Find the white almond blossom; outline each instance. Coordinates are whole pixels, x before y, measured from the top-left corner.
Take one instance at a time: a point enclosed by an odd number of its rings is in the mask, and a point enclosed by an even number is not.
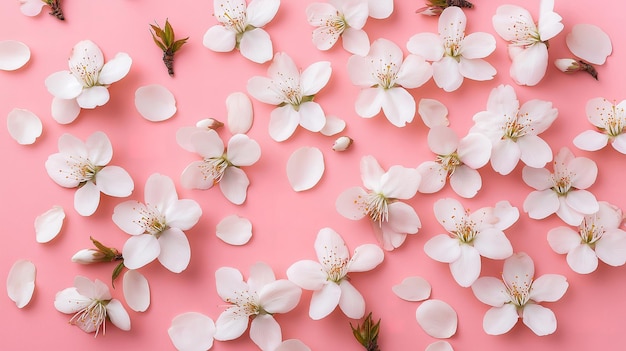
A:
[[[612,266],[620,266],[626,264],[626,231],[620,228],[623,221],[623,215],[622,210],[602,200],[599,204],[599,211],[590,215],[586,215],[577,230],[564,226],[554,228],[548,232],[547,240],[553,250],[560,254],[567,254],[566,261],[573,271],[580,274],[587,274],[595,271],[598,265],[598,259]]]
[[[523,168],[522,175],[524,182],[536,190],[531,192],[526,198],[523,205],[524,210],[532,219],[543,219],[554,213],[565,222],[570,225],[577,226],[583,221],[584,216],[596,213],[600,208],[594,195],[587,190],[596,180],[598,169],[596,164],[593,160],[583,157],[575,157],[568,148],[563,147],[555,157],[553,163],[553,174],[545,168],[534,168],[526,166]]]
[[[189,199],[179,199],[173,182],[169,177],[156,173],[150,176],[146,182],[144,192],[145,204],[134,200],[126,201],[116,206],[112,217],[113,221],[118,227],[131,236],[124,245],[122,251],[125,266],[130,269],[136,269],[140,268],[156,259],[166,268],[175,273],[179,273],[186,269],[189,263],[191,254],[189,242],[183,230],[191,229],[199,220],[202,214],[202,209],[196,201]]]
[[[557,274],[546,274],[535,278],[534,262],[526,253],[517,253],[505,260],[502,276],[502,280],[494,277],[480,277],[471,287],[474,294],[482,302],[493,307],[486,312],[483,321],[483,328],[488,335],[501,335],[512,329],[519,319],[537,335],[543,336],[554,333],[557,327],[557,320],[552,310],[542,306],[540,302],[554,302],[559,300],[567,291],[569,284],[564,276]]]
[[[361,319],[365,313],[365,301],[363,297],[350,281],[350,273],[370,271],[379,265],[384,260],[384,251],[375,244],[364,244],[357,247],[351,257],[342,237],[331,228],[324,228],[319,231],[314,245],[318,261],[308,260],[297,261],[286,270],[288,278],[303,289],[313,291],[308,315],[314,320],[318,320],[327,316],[339,306],[343,313],[348,317],[354,319]]]
[[[326,3],[321,3],[317,2],[309,4],[306,9],[307,18],[310,25],[315,26],[312,38],[314,43],[319,50],[328,50],[333,47],[340,37],[342,38],[342,43],[345,50],[351,53],[364,56],[368,53],[370,44],[368,34],[362,29],[368,18],[368,5],[367,0],[330,0]]]
[[[248,4],[243,0],[213,0],[214,17],[220,22],[208,29],[203,38],[203,45],[214,52],[229,52],[237,48],[245,58],[256,63],[263,63],[272,59],[273,53],[273,46],[269,34],[262,28],[274,18],[280,6],[280,0],[253,0]]]
[[[573,141],[574,145],[582,150],[589,151],[596,151],[606,146],[610,140],[613,148],[622,154],[626,154],[626,134],[623,133],[626,126],[626,99],[617,104],[601,97],[592,99],[587,102],[586,109],[587,118],[592,125],[596,127],[596,130],[587,130],[576,136]]]
[[[388,120],[397,127],[402,127],[413,120],[416,110],[415,98],[405,89],[417,88],[421,86],[432,77],[432,66],[421,57],[416,55],[409,55],[403,59],[404,55],[400,47],[391,41],[381,38],[373,42],[367,56],[353,55],[348,61],[348,72],[351,82],[362,89],[355,103],[356,114],[364,118],[371,118],[379,114],[381,109]]]
[[[84,40],[79,42],[74,46],[69,59],[69,70],[61,71],[52,74],[46,78],[45,84],[49,92],[54,96],[52,104],[52,117],[61,124],[67,124],[73,122],[80,113],[81,108],[91,109],[106,104],[110,97],[108,89],[109,85],[120,80],[127,75],[133,62],[128,54],[120,52],[112,59],[105,63],[102,51],[95,43],[89,40]]]
[[[510,85],[501,85],[492,90],[487,101],[487,110],[479,112],[473,116],[475,124],[469,131],[483,134],[489,138],[492,144],[491,159],[491,164],[494,170],[502,175],[506,175],[512,172],[520,160],[530,167],[541,168],[552,160],[552,151],[548,143],[538,136],[550,127],[558,115],[558,110],[552,106],[552,102],[535,99],[525,102],[521,107],[514,90]]]
[[[106,320],[109,320],[120,329],[126,331],[130,330],[131,326],[130,317],[122,304],[119,300],[112,298],[110,291],[106,284],[99,280],[92,281],[85,277],[80,276],[76,276],[74,282],[74,287],[67,288],[57,293],[55,297],[54,306],[60,312],[67,314],[74,314],[69,323],[75,325],[87,333],[93,333],[97,336],[101,328],[104,335],[106,332]]]
[[[561,32],[564,26],[561,22],[562,17],[554,11],[554,0],[540,0],[539,20],[536,24],[530,13],[524,8],[514,5],[502,5],[498,7],[492,20],[495,31],[508,43],[508,51],[512,64],[510,68],[510,75],[517,84],[531,86],[538,84],[544,78],[548,64],[548,41]]]
[[[246,331],[250,318],[250,338],[262,351],[273,351],[282,343],[282,334],[280,326],[273,315],[277,313],[287,313],[296,307],[299,302],[302,291],[297,285],[287,279],[276,279],[271,267],[265,263],[259,262],[251,267],[248,280],[244,281],[240,271],[231,267],[221,267],[215,272],[216,286],[218,294],[222,299],[230,305],[223,311],[215,322],[216,326],[215,339],[223,341],[236,339]]]
[[[113,155],[111,142],[105,133],[98,131],[89,136],[85,142],[70,134],[62,134],[58,141],[59,153],[50,155],[45,163],[46,171],[55,183],[66,188],[77,188],[74,198],[74,208],[81,216],[91,216],[96,210],[100,202],[100,193],[116,197],[128,197],[134,189],[134,182],[128,173],[121,167],[108,165]]]
[[[407,48],[410,53],[424,57],[428,61],[432,61],[433,78],[437,86],[448,92],[457,90],[465,78],[479,81],[492,80],[497,70],[484,59],[496,49],[496,41],[492,34],[481,32],[472,33],[466,36],[465,31],[467,19],[462,9],[455,6],[444,8],[439,19],[438,26],[439,34],[425,32],[416,34],[410,38],[407,44]]]
[[[470,287],[479,276],[481,271],[481,256],[498,260],[505,259],[513,254],[513,248],[503,231],[515,223],[519,217],[519,212],[517,208],[512,206],[506,201],[498,202],[495,207],[487,207],[479,209],[471,214],[458,200],[446,198],[435,201],[434,208],[435,216],[438,222],[447,230],[449,234],[439,234],[428,240],[424,246],[424,250],[429,257],[440,262],[449,263],[452,276],[461,287]]]
[[[597,80],[598,74],[596,69],[592,64],[599,65],[604,64],[607,58],[612,52],[612,44],[609,36],[600,27],[590,24],[577,24],[572,27],[572,31],[566,36],[566,43],[571,52],[580,59],[568,58],[555,59],[555,64],[562,72],[569,73],[580,71],[584,71],[588,73]]]
[[[194,132],[186,142],[190,145],[189,150],[199,154],[203,159],[190,163],[183,171],[181,177],[181,185],[186,188],[208,190],[218,183],[222,193],[230,202],[239,205],[246,201],[247,189],[250,183],[246,174],[241,167],[250,166],[257,162],[262,154],[258,143],[244,134],[236,134],[231,137],[226,148],[224,143],[215,130],[208,129]],[[180,146],[185,148],[184,144]]]
[[[274,59],[268,70],[268,77],[256,76],[249,79],[247,86],[248,93],[258,100],[264,103],[278,106],[270,113],[269,133],[273,140],[280,142],[284,141],[293,135],[298,125],[312,132],[320,132],[326,123],[326,118],[324,112],[319,104],[313,101],[315,96],[329,81],[332,71],[329,61],[320,61],[312,64],[303,71],[299,70],[294,61],[285,53],[280,52],[275,54]]]
[[[367,0],[369,12],[369,16],[376,19],[384,19],[389,17],[393,13],[394,7],[394,0]]]
[[[454,130],[442,125],[432,127],[427,139],[430,150],[437,155],[436,160],[423,162],[416,168],[422,178],[418,189],[420,193],[434,193],[440,191],[445,185],[449,177],[450,184],[455,193],[464,198],[471,198],[475,196],[482,186],[482,179],[477,169],[483,167],[489,160],[491,152],[491,143],[487,137],[478,133],[470,133],[460,139]]]
[[[415,168],[408,168],[398,165],[393,166],[385,172],[376,159],[372,156],[366,156],[361,159],[360,166],[362,179],[365,189],[358,186],[349,188],[341,193],[336,200],[336,209],[344,217],[354,220],[359,220],[367,217],[370,221],[380,245],[386,250],[390,251],[402,245],[406,238],[407,234],[416,234],[421,226],[421,222],[415,210],[408,204],[398,200],[407,200],[412,198],[416,193],[420,183],[421,177]]]

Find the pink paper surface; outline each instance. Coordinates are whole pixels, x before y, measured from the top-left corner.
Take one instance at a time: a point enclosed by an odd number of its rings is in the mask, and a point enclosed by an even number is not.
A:
[[[246,91],[246,80],[255,75],[265,76],[269,63],[258,65],[236,53],[215,53],[202,46],[202,35],[216,22],[211,1],[63,1],[65,23],[43,13],[33,18],[20,14],[18,0],[0,4],[1,40],[20,40],[29,46],[33,55],[28,65],[14,72],[0,71],[0,115],[5,116],[14,108],[25,108],[40,116],[45,131],[33,146],[19,146],[8,134],[6,127],[0,128],[0,163],[3,169],[0,185],[0,220],[3,225],[0,276],[4,278],[17,259],[30,259],[37,267],[36,291],[30,304],[20,311],[9,298],[0,298],[2,350],[174,350],[167,331],[174,316],[194,310],[216,319],[226,306],[216,293],[214,273],[221,266],[237,267],[247,278],[250,266],[259,261],[270,264],[278,278],[286,278],[285,270],[297,260],[316,259],[313,243],[320,228],[331,227],[343,236],[350,250],[364,243],[377,243],[368,222],[344,219],[335,209],[335,199],[346,188],[362,185],[358,163],[364,155],[374,155],[385,169],[398,164],[412,168],[435,157],[426,144],[427,128],[418,117],[404,128],[393,127],[382,114],[368,120],[357,116],[353,106],[360,89],[351,84],[345,67],[349,54],[338,45],[325,53],[316,49],[311,41],[312,28],[306,21],[305,8],[311,1],[283,1],[276,17],[265,27],[272,39],[275,52],[287,52],[302,69],[317,61],[330,60],[333,71],[329,84],[315,97],[328,115],[336,115],[348,122],[344,133],[355,140],[351,148],[342,154],[331,150],[334,139],[299,128],[288,141],[277,143],[268,136],[268,119],[273,107],[253,100],[255,124],[247,135],[261,143],[262,159],[246,171],[251,181],[247,201],[239,207],[228,202],[217,188],[204,191],[181,188],[180,173],[197,156],[176,145],[175,131],[208,117],[226,121],[225,99],[231,92]],[[578,275],[569,268],[564,257],[553,252],[546,241],[547,231],[564,223],[554,215],[544,220],[531,220],[521,206],[532,189],[521,180],[521,163],[508,177],[496,174],[488,164],[480,170],[484,186],[474,199],[460,199],[449,187],[430,195],[418,194],[407,202],[415,208],[423,224],[418,234],[409,236],[403,246],[385,254],[384,262],[372,272],[351,274],[351,281],[363,295],[375,319],[381,318],[380,350],[422,350],[436,340],[425,333],[416,322],[415,311],[419,303],[402,301],[390,289],[408,276],[424,276],[432,285],[431,298],[447,301],[458,313],[459,329],[449,341],[456,350],[617,350],[624,340],[623,328],[626,323],[626,268],[601,265],[590,275]],[[131,199],[142,201],[145,181],[154,172],[174,178],[180,198],[196,199],[204,211],[200,222],[186,233],[193,251],[189,268],[180,274],[171,273],[155,261],[140,270],[150,281],[152,304],[144,314],[129,310],[133,329],[124,333],[108,322],[106,334],[94,337],[67,323],[71,317],[54,310],[55,293],[73,285],[74,276],[81,275],[109,283],[114,264],[83,266],[69,261],[77,250],[92,247],[89,235],[120,250],[128,236],[110,220],[114,207],[125,199],[103,196],[96,214],[82,218],[73,208],[74,190],[58,186],[45,174],[44,161],[56,151],[59,136],[68,132],[84,140],[95,131],[105,131],[114,146],[112,164],[124,167],[136,181]],[[626,77],[623,22],[617,19],[621,2],[615,0],[593,5],[581,0],[556,1],[555,11],[563,17],[564,31],[550,42],[550,61],[546,77],[535,87],[516,86],[508,74],[510,65],[505,42],[497,36],[490,21],[500,3],[523,5],[537,18],[540,1],[475,1],[475,8],[467,11],[467,33],[482,31],[496,35],[497,50],[487,58],[499,72],[493,80],[484,82],[466,80],[460,89],[448,94],[431,82],[411,91],[417,102],[422,98],[438,99],[448,107],[451,127],[463,136],[471,126],[474,113],[484,110],[490,91],[501,84],[512,84],[521,103],[534,99],[550,100],[559,111],[558,119],[542,136],[556,152],[565,145],[577,155],[592,158],[600,168],[596,183],[589,189],[600,199],[626,208],[622,175],[625,156],[608,147],[595,153],[577,150],[571,142],[578,133],[591,128],[584,109],[590,98],[602,97],[619,102],[626,98]],[[538,337],[520,322],[507,335],[489,336],[482,329],[483,314],[490,308],[476,299],[470,289],[457,286],[446,264],[431,260],[422,250],[426,240],[445,231],[433,216],[433,202],[443,197],[454,197],[472,211],[505,199],[520,209],[520,220],[505,231],[516,252],[526,252],[535,260],[536,276],[548,273],[564,274],[571,285],[562,300],[543,304],[557,315],[558,329],[553,335]],[[111,101],[93,110],[83,110],[74,124],[60,125],[50,117],[51,96],[43,82],[49,74],[66,69],[70,49],[82,39],[93,40],[109,60],[118,52],[126,52],[134,59],[130,74],[110,87]],[[351,334],[350,325],[361,322],[346,317],[338,310],[316,322],[307,315],[312,292],[304,291],[298,307],[289,313],[276,316],[285,339],[299,338],[313,350],[362,350]],[[611,38],[615,49],[605,65],[598,66],[599,82],[584,73],[565,75],[552,65],[553,59],[570,56],[564,38],[578,22],[599,25]],[[437,31],[437,18],[415,14],[422,1],[396,0],[394,13],[386,20],[369,19],[365,28],[371,40],[388,38],[403,48],[413,33]],[[286,162],[292,152],[306,145],[322,149],[326,167],[322,180],[312,190],[293,192],[286,177]],[[134,107],[134,90],[149,84],[162,84],[175,95],[178,111],[172,119],[154,124],[142,118]],[[149,23],[163,24],[168,17],[179,37],[191,37],[176,57],[174,78],[169,77],[149,33]],[[241,247],[227,245],[215,236],[216,224],[232,213],[252,220],[253,240]],[[48,244],[36,243],[33,220],[54,205],[63,206],[67,215],[61,234]],[[213,350],[257,350],[246,332],[239,340],[214,343]],[[482,275],[500,277],[502,262],[483,258]],[[122,301],[121,278],[111,294]],[[219,134],[228,140],[226,127]]]

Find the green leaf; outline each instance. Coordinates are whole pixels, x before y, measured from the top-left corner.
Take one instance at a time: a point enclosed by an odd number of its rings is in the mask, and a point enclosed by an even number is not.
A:
[[[181,39],[174,42],[172,46],[172,52],[176,52],[177,51],[186,43],[189,38],[188,36],[187,38]]]
[[[168,20],[166,19],[164,28],[165,36],[164,41],[167,47],[171,47],[175,37],[173,28],[172,27]]]

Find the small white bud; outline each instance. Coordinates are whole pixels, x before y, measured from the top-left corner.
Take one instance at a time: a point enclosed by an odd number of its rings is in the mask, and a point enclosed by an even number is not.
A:
[[[73,255],[71,259],[73,262],[81,264],[89,264],[101,262],[105,261],[105,254],[100,251],[92,249],[82,249]]]
[[[199,121],[196,123],[196,127],[200,128],[213,129],[217,129],[225,125],[221,122],[212,118],[207,118],[209,119],[204,119]]]
[[[336,139],[332,148],[335,151],[344,151],[349,148],[353,141],[350,137],[346,136],[342,136],[337,139]]]
[[[560,59],[556,59],[554,63],[557,68],[563,72],[567,72],[565,73],[578,71],[580,70],[580,66],[576,60],[569,58],[562,59],[564,58]]]

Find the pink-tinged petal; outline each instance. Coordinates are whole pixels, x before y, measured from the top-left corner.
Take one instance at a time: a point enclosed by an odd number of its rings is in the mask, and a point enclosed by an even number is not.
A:
[[[417,169],[421,176],[421,181],[418,190],[421,193],[434,193],[439,191],[445,186],[448,173],[439,163],[432,161],[426,161],[418,166]]]
[[[459,144],[459,139],[455,131],[449,127],[443,126],[435,126],[429,131],[427,139],[429,147],[431,151],[438,155],[449,155],[457,151],[457,148]]]
[[[377,115],[381,111],[382,107],[385,102],[387,98],[387,91],[377,87],[378,88],[366,88],[362,90],[359,94],[355,103],[355,110],[358,115],[363,118],[371,118]]]
[[[399,247],[403,244],[406,239],[407,233],[398,232],[398,231],[392,228],[389,222],[383,222],[380,224],[374,221],[370,221],[375,236],[382,247],[387,251],[391,251]]]
[[[120,52],[115,55],[115,57],[106,63],[104,65],[98,76],[98,83],[105,85],[109,85],[116,82],[120,80],[126,76],[130,70],[132,64],[132,60],[130,56],[126,53]]]
[[[558,117],[558,109],[554,108],[551,102],[535,99],[533,99],[523,104],[520,109],[518,115],[518,119],[521,123],[528,124],[532,131],[529,135],[537,135],[547,130]]]
[[[61,99],[55,97],[52,102],[51,109],[51,114],[53,118],[57,123],[64,124],[68,124],[74,121],[78,116],[82,108],[77,103],[76,99]]]
[[[357,220],[361,219],[367,214],[364,207],[363,201],[368,192],[359,187],[352,187],[342,192],[338,197],[335,204],[337,210],[340,214],[348,219]]]
[[[518,320],[518,315],[516,307],[514,304],[506,304],[500,307],[493,307],[487,311],[483,319],[483,328],[486,333],[490,335],[501,335],[511,330]]]
[[[492,259],[505,259],[513,254],[513,249],[510,242],[506,236],[501,230],[494,228],[487,228],[482,230],[475,238],[474,243],[473,241],[474,246],[481,256]]]
[[[433,206],[434,213],[437,220],[448,232],[455,232],[458,228],[458,224],[461,224],[466,217],[467,217],[465,209],[461,203],[458,200],[450,198],[444,198],[436,201]]]
[[[261,155],[261,149],[258,143],[244,134],[234,134],[228,142],[227,151],[227,159],[235,166],[249,166],[257,162]]]
[[[430,299],[421,303],[416,312],[416,318],[418,323],[427,334],[436,338],[449,338],[456,333],[458,321],[457,315],[455,311],[450,305],[443,301],[434,299]]]
[[[577,157],[571,160],[567,166],[567,168],[570,172],[570,180],[573,187],[580,189],[585,189],[593,185],[597,177],[598,169],[596,163],[592,160],[588,158],[584,157]]]
[[[117,327],[122,330],[127,331],[131,329],[131,323],[130,318],[127,312],[120,301],[116,299],[112,299],[106,306],[107,316],[111,322]]]
[[[419,102],[418,107],[418,112],[422,119],[424,123],[428,128],[432,128],[438,126],[449,126],[448,114],[448,110],[446,106],[442,103],[437,100],[431,99],[422,98]]]
[[[530,286],[531,283],[534,276],[534,261],[525,253],[519,252],[506,259],[504,263],[502,277],[508,286]]]
[[[544,41],[551,39],[561,32],[564,27],[565,26],[561,23],[562,17],[554,12],[554,0],[544,0],[540,2],[539,18],[537,28],[538,26],[538,32],[541,40]]]
[[[266,77],[256,76],[249,79],[247,85],[247,89],[248,93],[258,100],[264,103],[272,105],[278,105],[283,102],[283,98],[278,89],[274,89],[275,82],[271,79]]]
[[[299,303],[302,291],[301,288],[291,281],[285,279],[281,279],[265,285],[263,287],[259,292],[259,302],[265,311],[271,314],[278,313],[286,313],[294,309],[297,305]]]
[[[326,136],[332,136],[337,134],[343,131],[346,126],[346,122],[338,117],[333,115],[329,115],[331,116],[326,116],[326,122],[324,126],[320,131],[320,133]]]
[[[605,63],[606,59],[612,52],[612,45],[609,36],[600,28],[591,24],[577,24],[572,27],[572,31],[566,37],[566,43],[571,52],[578,57],[590,63],[601,65]]]
[[[432,64],[433,70],[433,78],[437,86],[447,92],[455,91],[460,87],[463,81],[463,76],[460,71],[459,63],[452,57],[447,56]]]
[[[567,204],[566,197],[558,197],[559,203],[560,203],[559,208],[556,212],[556,215],[567,224],[573,226],[577,226],[581,224],[584,218],[584,215]]]
[[[473,169],[477,169],[482,167],[488,162],[491,154],[491,143],[487,137],[481,134],[475,133],[470,133],[459,140],[458,149],[457,149],[459,159],[465,164]]]
[[[74,284],[77,290],[81,295],[94,299],[109,300],[112,298],[109,289],[107,285],[101,281],[97,279],[93,282],[87,278],[83,276],[76,276],[74,280]]]
[[[508,138],[505,138],[494,142],[491,155],[491,164],[493,169],[500,174],[505,175],[509,174],[514,170],[518,163],[521,155],[521,151],[518,143]],[[553,156],[550,150],[550,158]]]
[[[282,342],[274,351],[311,351],[311,349],[299,340],[297,339],[290,339]]]
[[[246,134],[250,129],[253,122],[253,109],[251,100],[244,92],[233,92],[226,98],[227,120],[227,125],[231,134]]]
[[[235,167],[228,167],[225,171],[223,177],[219,183],[220,189],[225,198],[234,204],[239,205],[243,204],[245,202],[247,195],[247,189],[250,183],[246,173],[242,169]]]
[[[276,277],[271,267],[267,264],[259,261],[251,266],[249,272],[249,276],[247,282],[249,291],[255,291],[262,295],[262,290],[268,285],[276,281]],[[280,291],[280,289],[275,289],[273,288],[269,290],[272,291],[276,290]],[[276,296],[279,297],[280,293]]]
[[[514,224],[519,218],[519,209],[511,205],[508,201],[504,200],[505,201],[499,201],[493,209],[493,214],[498,220],[492,225],[496,228],[500,230],[505,230]]]
[[[326,122],[326,118],[322,108],[318,103],[311,101],[300,104],[297,114],[300,116],[298,118],[300,126],[310,131],[315,132],[319,132],[324,126]]]
[[[485,60],[481,59],[470,59],[461,57],[459,65],[459,71],[462,76],[469,79],[479,81],[485,81],[493,79],[497,72],[495,68],[489,63]]]
[[[297,261],[288,268],[286,272],[288,279],[303,289],[316,291],[321,289],[327,282],[327,275],[319,263],[311,260],[304,260],[300,261]]]
[[[368,189],[375,191],[379,191],[381,179],[385,173],[385,172],[373,155],[367,155],[363,156],[360,162],[360,168],[361,176],[364,186]]]
[[[74,99],[80,95],[83,90],[83,84],[69,71],[59,71],[48,76],[45,81],[46,89],[55,97],[61,99]]]
[[[88,158],[88,151],[86,146],[84,142],[76,137],[68,133],[65,133],[59,137],[58,144],[59,152],[64,155],[69,155],[78,156],[84,158]]]
[[[370,44],[369,37],[365,31],[361,29],[357,29],[353,27],[347,27],[342,34],[342,44],[344,49],[349,52],[356,55],[364,56],[368,54],[370,48]]]
[[[81,108],[92,109],[99,106],[103,106],[105,104],[109,101],[110,96],[107,88],[103,86],[93,86],[95,87],[84,88],[81,94],[76,97],[76,101]]]
[[[331,228],[326,227],[319,231],[315,241],[314,246],[319,263],[320,262],[324,265],[329,265],[325,268],[332,268],[332,263],[349,259],[349,252],[342,237],[335,231]]]
[[[330,62],[326,61],[321,61],[312,64],[303,71],[300,78],[301,93],[305,96],[317,94],[327,83],[331,76],[332,70]]]
[[[135,91],[135,106],[140,115],[146,119],[153,122],[158,122],[166,120],[172,117],[177,111],[174,95],[164,86],[157,84],[151,84],[153,85],[142,86]]]
[[[356,29],[360,29],[364,27],[367,21],[368,17],[368,3],[360,0],[349,0],[347,1],[330,1],[336,7],[342,11],[346,21],[349,26]]]
[[[496,42],[494,36],[488,33],[482,32],[476,32],[465,36],[462,42],[461,47],[461,54],[464,58],[469,59],[479,59],[484,58],[488,56],[493,53],[496,47]]]
[[[539,42],[520,52],[514,57],[510,70],[511,77],[519,85],[533,86],[538,84],[543,78],[546,72],[548,61],[548,50],[546,44]]]
[[[393,0],[368,0],[369,16],[376,19],[383,19],[389,17],[392,13],[394,9],[394,5]]]
[[[205,351],[211,349],[213,345],[215,332],[215,323],[211,318],[202,314],[195,312],[187,312],[174,317],[168,330],[168,334],[175,348],[179,351]]]
[[[128,238],[122,249],[122,254],[124,258],[124,265],[129,269],[137,269],[142,267],[151,262],[159,256],[161,249],[159,242],[153,235],[144,234],[142,235],[138,235]]]
[[[14,108],[16,109],[11,110],[7,116],[7,128],[11,137],[21,145],[28,145],[33,144],[38,137],[42,135],[43,126],[41,120],[35,114],[27,110]]]
[[[325,26],[321,26],[314,29],[312,35],[312,40],[317,49],[324,51],[328,50],[334,46],[338,40],[341,33],[333,28]]]
[[[282,336],[281,327],[271,314],[258,314],[252,321],[250,327],[250,339],[262,350],[275,350],[282,341]]]
[[[77,189],[74,195],[74,207],[77,212],[82,216],[89,216],[95,213],[100,201],[100,191],[96,185],[92,182],[88,181],[81,187]]]
[[[269,23],[275,16],[279,8],[280,4],[280,0],[254,0],[249,3],[246,11],[248,24],[249,24],[255,27],[262,27]]]
[[[217,340],[224,341],[233,340],[241,336],[246,330],[248,326],[249,317],[238,308],[240,307],[230,307],[220,314],[215,323],[216,325],[216,331],[213,337]]]
[[[359,319],[363,317],[365,313],[365,301],[363,297],[359,291],[347,280],[342,280],[339,284],[341,291],[341,295],[338,303],[340,308],[345,315],[349,318],[355,319]]]
[[[145,184],[144,198],[147,205],[156,207],[160,212],[164,212],[169,207],[178,200],[178,197],[173,180],[167,176],[156,173],[153,173],[147,180]]]
[[[502,5],[497,8],[496,13],[493,17],[492,20],[495,31],[506,41],[511,41],[516,40],[519,33],[517,29],[520,26],[527,27],[531,30],[535,28],[534,20],[527,10],[519,6],[506,4],[508,5]],[[516,25],[517,21],[519,24]]]
[[[134,183],[130,175],[123,168],[116,166],[106,166],[99,171],[96,175],[95,180],[98,189],[103,193],[110,196],[119,197],[126,197],[130,195],[134,189]]]
[[[133,311],[139,312],[143,312],[147,310],[150,304],[150,288],[147,280],[139,271],[130,269],[123,275],[123,292],[126,303]]]
[[[410,199],[416,194],[421,178],[421,176],[416,168],[409,168],[397,165],[390,167],[389,172],[384,173],[380,179],[380,187],[379,191],[384,194],[387,198],[400,199]]]
[[[104,59],[103,54],[99,47],[93,42],[89,40],[82,40],[73,47],[68,63],[71,71],[77,77],[84,77],[91,74],[91,78],[95,78],[102,68],[104,64]]]
[[[139,235],[144,233],[145,229],[143,226],[139,224],[143,215],[147,210],[145,205],[134,200],[130,200],[119,204],[114,208],[114,212],[112,218],[113,222],[122,230],[131,235]]]
[[[24,15],[29,16],[34,16],[38,15],[41,11],[43,6],[47,4],[46,3],[40,0],[20,0],[20,10]]]
[[[257,28],[245,31],[241,39],[239,47],[241,55],[253,62],[261,64],[271,60],[273,56],[273,47],[271,39],[268,33],[264,30],[260,28]]]
[[[36,241],[39,243],[47,243],[56,237],[61,230],[65,216],[65,212],[61,206],[53,206],[51,209],[36,217],[34,225],[36,236]]]
[[[445,50],[442,40],[436,33],[421,32],[410,37],[406,45],[408,51],[412,54],[420,56],[429,61],[439,61],[444,56]]]
[[[70,287],[72,288],[67,288],[58,292],[55,296],[54,306],[58,311],[66,314],[70,314],[75,313],[86,307],[91,303],[91,299],[80,294],[75,287]]]
[[[454,6],[450,6],[445,8],[440,15],[438,23],[438,31],[441,37],[445,40],[453,40],[462,38],[464,34],[466,25],[466,17],[462,9],[458,7]]]
[[[206,33],[204,34],[202,42],[204,46],[210,50],[217,52],[230,52],[235,48],[236,44],[236,33],[233,31],[221,25],[215,25],[208,29]]]
[[[113,153],[112,145],[107,135],[104,132],[98,131],[90,135],[87,139],[85,143],[85,147],[87,151],[87,157],[94,165],[99,166],[103,166],[107,165],[110,161],[112,157]]]
[[[523,310],[522,317],[523,323],[533,331],[537,336],[543,336],[551,334],[555,332],[557,327],[557,321],[553,312],[549,309],[537,304],[527,304]]]
[[[537,190],[549,190],[553,186],[552,175],[547,169],[543,168],[524,167],[522,171],[522,177],[525,183],[529,186]]]
[[[289,80],[294,83],[299,84],[300,74],[300,70],[291,57],[287,53],[283,52],[278,52],[274,55],[274,59],[268,68],[268,76],[275,81],[281,82],[285,81],[285,77],[289,77]]]
[[[175,273],[179,273],[186,269],[189,263],[191,254],[190,247],[188,240],[184,233],[179,228],[169,228],[162,232],[158,240],[160,247],[160,252],[158,256],[159,262],[167,269]]]
[[[434,260],[445,263],[450,263],[458,260],[461,255],[461,248],[458,241],[446,234],[439,234],[427,241],[424,246],[424,250],[427,255]]]
[[[380,247],[376,245],[372,244],[363,244],[355,249],[354,253],[347,266],[347,272],[364,272],[369,271],[373,269],[379,265],[383,261],[384,257],[384,253]]]
[[[420,276],[415,276],[405,278],[400,284],[392,285],[392,290],[396,296],[404,300],[409,301],[421,301],[425,300],[429,298],[431,293],[431,286],[429,282]]]
[[[320,290],[316,290],[312,295],[309,311],[310,318],[314,320],[319,320],[329,315],[338,305],[341,297],[342,291],[339,285],[331,282],[327,283]]]
[[[248,290],[248,285],[243,281],[243,277],[240,271],[231,267],[222,267],[217,269],[215,273],[216,289],[218,294],[224,301],[233,300],[238,297],[241,292]]]
[[[581,239],[580,234],[569,227],[561,226],[550,230],[547,235],[547,240],[550,246],[556,253],[561,254],[566,254],[568,253],[579,245],[580,245]]]
[[[36,267],[30,260],[19,260],[14,263],[9,271],[7,278],[7,293],[10,299],[15,303],[18,308],[24,308],[30,301],[34,292],[36,273]]]
[[[458,284],[463,287],[470,287],[476,280],[479,277],[481,269],[481,262],[480,255],[477,249],[469,245],[460,245],[461,253],[458,259],[450,263],[450,270],[453,277]]]
[[[536,302],[554,302],[559,300],[564,295],[568,288],[569,284],[566,279],[566,277],[558,274],[546,274],[539,277],[533,281],[529,297]]]
[[[408,89],[417,88],[426,83],[433,75],[433,70],[431,65],[420,56],[414,55],[408,55],[402,63],[397,73],[396,80],[396,84]]]
[[[589,245],[585,244],[579,244],[567,253],[567,262],[571,269],[575,272],[581,274],[588,274],[593,272],[597,269],[598,263],[598,258],[595,252]]]
[[[430,344],[426,347],[425,351],[454,351],[450,343],[446,341],[437,341]]]
[[[301,147],[292,153],[287,162],[287,177],[293,190],[298,192],[310,189],[314,187],[318,183],[322,176],[325,168],[323,155],[321,151],[314,147]]]
[[[399,202],[394,202],[388,205],[389,215],[389,220],[386,224],[392,230],[397,233],[408,234],[414,234],[418,232],[421,227],[421,222],[419,217],[413,208],[408,204],[397,201]]]
[[[469,167],[463,165],[456,167],[454,172],[450,177],[450,185],[453,191],[458,195],[465,198],[473,198],[482,187],[482,180],[480,175],[478,171]]]
[[[223,156],[225,147],[223,142],[215,130],[198,130],[196,127],[195,132],[189,133],[187,142],[189,150],[197,153],[204,158],[217,158]],[[184,136],[185,132],[183,132],[181,136],[182,138]]]
[[[208,176],[204,173],[205,161],[194,161],[186,167],[183,171],[181,175],[181,184],[184,188],[191,189],[198,189],[205,190],[211,188],[215,183],[214,178]]]
[[[252,236],[252,224],[248,219],[235,215],[224,217],[217,225],[216,230],[216,236],[226,243],[233,245],[243,245],[247,243]]]
[[[269,133],[273,140],[280,142],[287,140],[288,138],[292,136],[300,122],[300,114],[296,111],[295,111],[291,105],[287,105],[275,108],[270,114]]]
[[[501,280],[493,277],[480,277],[471,285],[471,289],[478,300],[492,307],[500,307],[507,303],[510,299],[506,291],[506,287]]]
[[[517,140],[517,142],[521,151],[520,157],[523,162],[530,167],[539,168],[543,167],[552,160],[552,151],[548,143],[536,135],[527,135]]]
[[[375,85],[379,83],[372,74],[368,74],[372,69],[370,60],[366,57],[358,55],[352,55],[348,60],[347,65],[347,69],[350,80],[353,85],[363,88],[367,88]],[[370,54],[373,48],[370,47]]]
[[[587,215],[595,213],[599,210],[599,206],[597,201],[595,197],[591,192],[584,190],[571,190],[567,195],[564,200],[566,204],[574,210],[583,214],[587,214]]]
[[[529,194],[524,201],[523,206],[524,211],[529,214],[530,218],[537,219],[543,219],[558,211],[560,207],[560,201],[555,192],[551,189],[547,189],[540,191],[534,191]]]
[[[30,50],[26,44],[16,40],[4,40],[0,42],[0,70],[7,71],[13,71],[24,66],[30,59]]]
[[[614,106],[613,102],[608,100],[604,98],[599,97],[597,98],[593,98],[589,100],[586,105],[586,112],[589,122],[595,126],[599,128],[606,128],[607,121],[614,117]]]
[[[596,242],[595,251],[598,258],[607,264],[613,266],[620,266],[626,264],[626,233],[620,229],[615,229],[613,230],[608,230],[603,235],[601,239]]]

